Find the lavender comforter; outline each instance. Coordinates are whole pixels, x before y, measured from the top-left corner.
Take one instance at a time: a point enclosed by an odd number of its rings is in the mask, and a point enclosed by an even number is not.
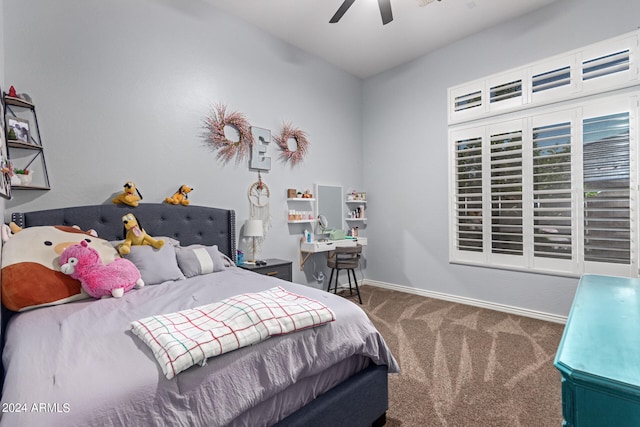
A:
[[[260,275],[237,268],[229,268],[221,272],[134,290],[120,299],[89,300],[17,314],[9,323],[3,357],[6,374],[0,410],[0,426],[90,426],[121,425],[125,426],[166,425],[180,426],[269,425],[278,421],[370,363],[389,365],[389,372],[398,372],[398,366],[381,336],[361,309],[349,301],[326,292]],[[209,359],[205,366],[194,366],[167,381],[149,348],[130,332],[131,321],[157,314],[163,314],[198,306],[247,292],[259,292],[277,286],[320,301],[334,311],[337,320],[325,325],[277,337]]]

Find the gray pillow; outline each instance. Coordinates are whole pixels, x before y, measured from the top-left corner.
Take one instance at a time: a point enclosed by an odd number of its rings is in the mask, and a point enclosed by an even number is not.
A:
[[[154,285],[173,280],[184,280],[185,278],[177,264],[176,255],[174,248],[170,242],[165,242],[165,245],[158,250],[149,245],[132,245],[130,253],[123,257],[133,262],[140,271],[142,278],[146,285]]]
[[[224,260],[218,249],[217,245],[209,246],[196,244],[185,247],[175,247],[175,252],[178,264],[185,277],[189,277],[221,271],[225,269]]]

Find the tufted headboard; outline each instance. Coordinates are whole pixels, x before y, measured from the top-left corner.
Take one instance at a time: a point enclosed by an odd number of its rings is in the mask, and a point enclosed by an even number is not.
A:
[[[187,206],[156,203],[142,203],[135,207],[119,204],[109,204],[71,207],[12,214],[11,220],[22,227],[28,227],[46,225],[77,225],[83,230],[94,229],[101,238],[108,240],[124,239],[122,217],[129,213],[134,214],[146,232],[153,236],[166,236],[178,239],[183,247],[193,244],[218,245],[219,250],[235,261],[236,257],[235,222],[235,212],[230,210],[191,205]]]
[[[120,240],[124,238],[123,216],[129,213],[133,213],[147,232],[153,236],[166,236],[178,239],[183,247],[193,244],[218,245],[218,249],[235,261],[236,257],[236,246],[235,211],[223,209],[198,206],[187,206],[156,203],[145,203],[135,207],[111,204],[71,207],[11,214],[11,220],[22,227],[29,227],[45,225],[78,225],[83,231],[94,229],[100,237],[106,240]],[[13,313],[1,305],[0,310],[0,341],[4,347],[4,330]],[[4,369],[0,364],[0,388],[4,377]]]

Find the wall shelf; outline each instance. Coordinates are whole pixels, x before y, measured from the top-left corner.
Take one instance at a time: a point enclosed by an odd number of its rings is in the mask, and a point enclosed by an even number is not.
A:
[[[5,122],[8,129],[12,121],[28,125],[28,136],[20,139],[9,139],[7,130],[7,141],[8,157],[14,169],[26,169],[30,171],[31,181],[28,183],[18,184],[15,178],[20,178],[17,174],[12,177],[16,183],[12,183],[12,189],[21,190],[50,190],[50,185],[38,123],[35,106],[34,104],[23,99],[10,96],[4,93],[5,113]]]

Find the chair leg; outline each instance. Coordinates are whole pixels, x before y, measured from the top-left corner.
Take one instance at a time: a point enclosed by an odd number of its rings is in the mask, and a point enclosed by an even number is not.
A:
[[[362,302],[360,293],[357,280],[354,269],[350,269],[351,274],[352,273],[354,280],[357,294],[360,305]]]
[[[336,269],[336,273],[334,285],[334,294],[337,294],[338,282],[340,269]]]
[[[327,292],[330,292],[331,286],[331,282],[333,278],[333,276],[335,269],[332,269],[331,272],[330,277],[328,283]]]

